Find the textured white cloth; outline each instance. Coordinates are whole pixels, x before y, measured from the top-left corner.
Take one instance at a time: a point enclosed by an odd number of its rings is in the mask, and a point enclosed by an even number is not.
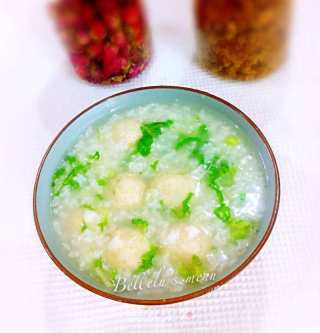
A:
[[[1,43],[0,62],[1,102],[0,143],[1,148],[0,177],[1,212],[0,225],[0,322],[1,332],[57,332],[61,333],[102,332],[203,332],[236,333],[320,332],[320,235],[319,210],[320,198],[320,124],[319,96],[320,84],[319,2],[315,0],[301,0],[296,2],[290,55],[285,67],[267,79],[252,83],[237,83],[221,80],[209,75],[197,66],[193,59],[195,46],[190,0],[148,0],[147,6],[153,34],[154,54],[153,61],[142,75],[128,83],[110,87],[97,87],[81,81],[73,75],[61,45],[46,14],[45,4],[41,0],[0,1],[0,38]],[[263,250],[250,266],[230,282],[214,292],[187,302],[163,307],[147,307],[122,304],[101,298],[83,289],[64,276],[55,266],[43,250],[34,228],[32,212],[32,189],[37,167],[47,146],[57,132],[69,119],[94,101],[118,91],[140,86],[156,84],[175,84],[199,88],[225,98],[248,114],[261,128],[271,143],[279,162],[282,184],[281,208],[274,231]]]

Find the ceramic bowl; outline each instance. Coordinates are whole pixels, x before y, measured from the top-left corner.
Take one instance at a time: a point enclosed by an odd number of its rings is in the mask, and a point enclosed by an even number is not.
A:
[[[187,300],[204,294],[222,285],[242,271],[257,255],[267,240],[273,228],[279,207],[280,189],[279,173],[273,152],[264,135],[250,118],[234,106],[218,97],[205,92],[189,88],[169,86],[154,86],[134,89],[122,92],[103,99],[87,108],[71,120],[56,136],[43,157],[35,182],[33,204],[35,223],[41,241],[47,253],[61,271],[74,281],[83,287],[99,295],[118,301],[137,304],[156,305],[173,303]],[[169,103],[171,102],[180,102],[184,104],[213,109],[222,113],[241,128],[246,134],[248,138],[255,146],[263,163],[267,181],[266,207],[257,237],[237,264],[214,282],[186,294],[160,299],[144,299],[130,298],[108,292],[100,284],[78,269],[72,261],[66,257],[53,228],[49,204],[50,200],[50,188],[51,178],[60,161],[72,145],[76,142],[78,138],[89,126],[102,124],[112,113],[153,103]]]

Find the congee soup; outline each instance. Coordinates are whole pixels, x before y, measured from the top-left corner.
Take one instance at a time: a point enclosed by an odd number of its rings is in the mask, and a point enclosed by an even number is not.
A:
[[[61,161],[52,177],[51,194],[52,223],[65,253],[76,266],[110,293],[135,297],[158,298],[183,294],[213,282],[239,262],[257,236],[265,205],[266,178],[263,165],[255,148],[242,130],[229,119],[213,109],[209,110],[173,103],[169,104],[152,104],[114,113],[102,124],[89,127],[78,139]]]

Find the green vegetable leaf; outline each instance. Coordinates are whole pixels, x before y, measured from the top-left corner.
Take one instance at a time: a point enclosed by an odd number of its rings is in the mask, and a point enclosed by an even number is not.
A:
[[[173,208],[172,211],[176,218],[181,219],[185,218],[189,216],[190,216],[191,212],[190,202],[191,202],[193,195],[194,194],[190,192],[187,196],[183,201],[181,207]]]
[[[93,261],[93,267],[96,268],[103,268],[103,261],[101,257],[98,258]]]
[[[60,194],[64,187],[68,187],[73,190],[80,190],[81,186],[77,178],[80,175],[85,175],[91,167],[92,161],[96,160],[101,157],[98,151],[92,155],[89,156],[86,162],[81,162],[76,155],[67,155],[64,159],[65,165],[61,167],[56,170],[52,177],[52,183],[51,183],[53,195],[57,196]]]
[[[226,223],[230,223],[229,222],[232,216],[232,213],[230,207],[229,207],[224,204],[223,204],[218,207],[214,209],[214,214],[221,220]]]
[[[103,232],[107,226],[109,222],[108,218],[109,217],[105,216],[101,219],[100,223],[98,223],[98,227],[99,227],[101,232]]]
[[[86,229],[87,231],[88,227],[86,223],[84,222],[82,222],[80,231],[81,231],[82,234]]]
[[[246,193],[244,192],[242,192],[239,194],[239,198],[240,202],[245,202],[246,200]]]
[[[136,151],[143,156],[148,156],[151,152],[152,145],[155,139],[161,135],[164,128],[168,128],[172,126],[173,122],[172,120],[169,120],[161,122],[145,123],[141,126],[142,137],[137,141]]]
[[[215,155],[211,160],[206,166],[207,172],[207,179],[208,185],[215,193],[220,206],[214,209],[214,214],[221,220],[226,223],[228,223],[232,216],[232,212],[230,208],[225,204],[224,197],[221,186],[225,186],[225,187],[233,185],[234,181],[234,177],[237,171],[236,167],[232,166],[226,161],[221,159],[219,155]]]
[[[159,201],[160,207],[160,212],[165,213],[169,212],[169,209],[163,200],[161,200]]]
[[[58,179],[64,175],[66,171],[65,167],[61,167],[57,169],[54,173],[52,179],[53,177],[53,181],[54,180]]]
[[[231,221],[228,225],[230,233],[230,238],[235,241],[247,238],[251,231],[253,231],[256,227],[256,223],[241,219],[237,220],[236,219]]]
[[[201,138],[202,140],[207,142],[209,139],[209,132],[207,126],[204,124],[202,124],[198,129],[198,134]]]
[[[250,232],[255,228],[256,228],[256,224],[252,222],[240,219],[233,218],[231,208],[227,206],[224,200],[224,196],[220,186],[226,187],[234,185],[234,178],[237,171],[237,167],[230,165],[226,160],[221,160],[220,156],[216,155],[211,160],[206,166],[207,172],[207,181],[210,188],[214,190],[218,201],[220,205],[213,211],[216,217],[225,223],[228,227],[230,235],[231,240],[235,241],[247,238]],[[245,201],[246,197],[246,193],[240,193],[239,197],[240,201]]]
[[[102,186],[106,186],[108,182],[108,178],[106,177],[102,178],[100,178],[96,180],[96,181],[98,185],[104,187]]]
[[[145,220],[141,218],[133,218],[131,221],[132,224],[138,227],[139,227],[144,230],[144,231],[148,229],[148,225],[149,225],[148,221]]]
[[[224,196],[222,191],[219,185],[215,183],[214,182],[211,186],[211,187],[214,191],[216,195],[217,199],[217,200],[220,204],[224,204]]]
[[[148,132],[151,136],[156,137],[160,136],[164,128],[168,128],[172,126],[173,122],[173,121],[169,119],[169,120],[158,122],[146,123],[142,125],[142,129],[143,129]]]
[[[93,211],[97,210],[90,204],[86,203],[84,204],[83,205],[82,203],[81,208]]]
[[[203,152],[202,151],[202,146],[198,145],[192,150],[191,154],[191,158],[192,157],[201,165],[203,165],[205,162],[205,157]]]
[[[191,144],[192,143],[197,143],[201,142],[201,139],[199,137],[195,136],[193,136],[181,135],[176,143],[176,147],[175,145],[176,150],[178,150],[182,148],[187,145]]]
[[[205,166],[205,167],[207,170],[208,175],[208,179],[209,187],[212,183],[213,185],[219,177],[220,175],[218,163],[220,156],[219,155],[215,155]]]
[[[181,264],[177,267],[177,273],[184,279],[190,279],[189,283],[193,283],[196,282],[192,279],[201,276],[204,272],[205,269],[203,264],[201,260],[197,255],[193,255],[190,262],[185,263]]]
[[[240,143],[240,139],[236,136],[234,135],[230,135],[228,136],[224,139],[224,143],[230,146],[235,146],[239,144]]]
[[[77,190],[81,188],[79,187],[81,187],[79,182],[77,180],[73,179],[69,179],[68,182],[65,183],[65,185],[67,185],[73,190]]]
[[[177,141],[175,146],[176,150],[180,150],[182,148],[186,146],[193,145],[193,148],[190,156],[198,161],[199,164],[204,164],[205,162],[205,157],[203,151],[203,149],[204,145],[208,143],[209,139],[209,134],[207,126],[203,124],[197,129],[196,133],[190,135],[188,134],[182,134]]]
[[[111,287],[115,280],[117,276],[117,271],[111,268],[107,269],[104,268],[103,261],[101,257],[96,259],[92,261],[92,267],[93,271],[98,278],[105,284],[109,287]]]
[[[104,196],[102,194],[98,193],[97,192],[95,196],[96,198],[96,199],[100,201],[104,200]]]
[[[159,160],[156,160],[150,164],[150,168],[154,171],[156,171],[159,163]]]
[[[218,184],[218,183],[222,185],[227,187],[233,185],[235,176],[237,171],[237,169],[235,166],[231,166],[227,161],[221,159],[219,155],[215,155],[211,160],[206,166],[207,170],[207,178],[209,187],[211,187],[215,191]]]
[[[99,151],[97,151],[93,154],[89,155],[88,159],[91,161],[95,161],[100,159],[100,155]]]
[[[237,168],[234,166],[230,166],[228,170],[228,172],[221,176],[220,180],[219,178],[219,182],[222,186],[226,187],[229,187],[233,185],[235,180],[235,176],[237,172]]]
[[[149,133],[142,129],[142,136],[139,140],[137,144],[137,152],[141,154],[143,156],[148,156],[151,152],[151,148],[154,141],[153,137]]]
[[[78,163],[78,158],[74,155],[67,155],[64,159],[67,163],[72,164],[76,163],[77,161]]]
[[[160,249],[156,246],[151,246],[150,250],[146,252],[142,255],[140,264],[138,268],[136,269],[135,273],[138,274],[139,274],[146,271],[151,268],[152,268],[154,259],[157,254],[159,250]]]

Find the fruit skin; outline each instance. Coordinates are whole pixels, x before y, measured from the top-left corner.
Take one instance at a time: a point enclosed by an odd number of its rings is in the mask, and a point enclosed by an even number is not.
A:
[[[76,35],[77,37],[77,42],[80,46],[84,46],[90,43],[90,37],[87,32],[83,31],[79,31],[79,33],[78,31]]]
[[[101,22],[97,21],[98,22],[94,22],[91,27],[91,35],[92,39],[98,40],[102,40],[106,36],[107,32],[105,25]]]
[[[89,64],[89,59],[84,55],[75,53],[70,55],[70,59],[73,65],[76,72],[80,77],[85,78],[86,78]]]
[[[119,83],[134,77],[143,71],[150,59],[150,45],[149,34],[146,26],[141,4],[139,0],[129,0],[125,1],[115,0],[94,0],[90,2],[83,0],[56,0],[50,6],[50,11],[56,23],[57,29],[69,53],[70,59],[75,71],[81,78],[93,83],[102,84]]]
[[[102,54],[103,50],[103,44],[101,43],[93,43],[89,45],[87,49],[87,53],[90,58],[95,58],[99,57]]]

